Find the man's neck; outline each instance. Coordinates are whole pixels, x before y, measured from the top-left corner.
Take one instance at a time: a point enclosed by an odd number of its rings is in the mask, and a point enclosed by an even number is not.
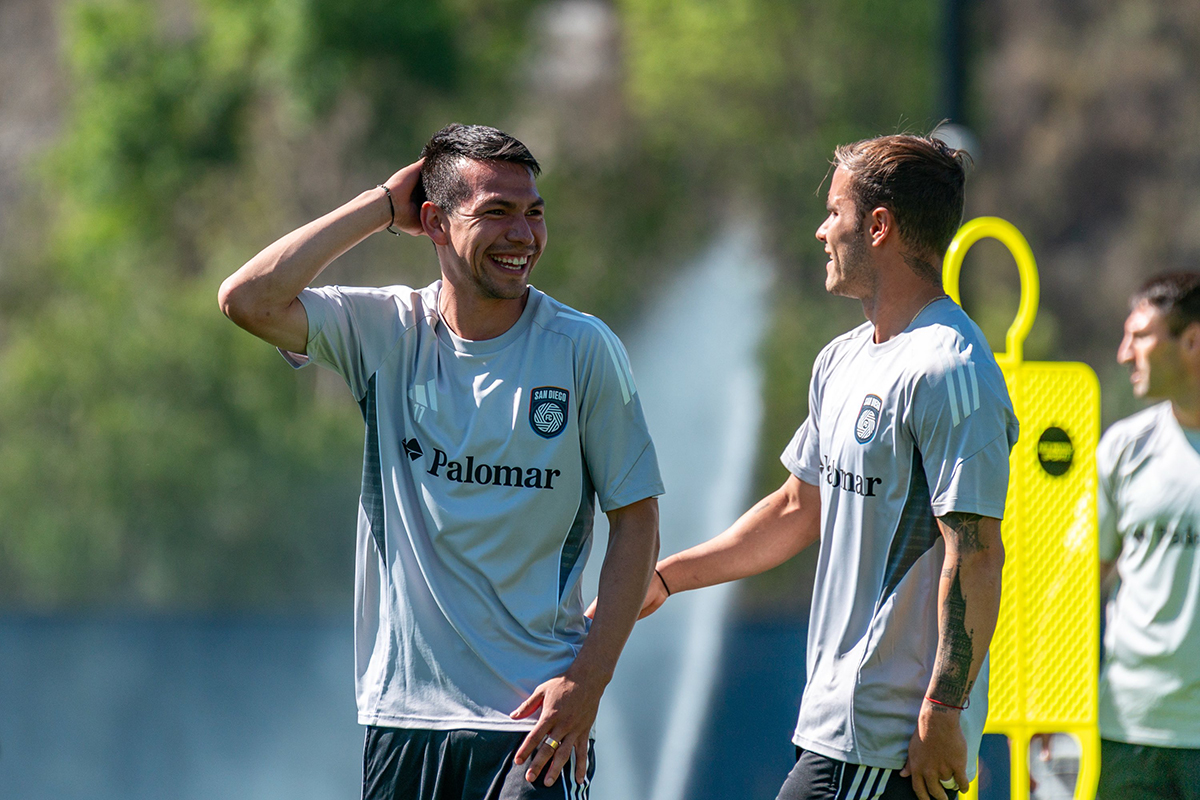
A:
[[[1171,400],[1173,413],[1181,426],[1194,430],[1200,430],[1200,393],[1193,393],[1192,397],[1182,400]]]
[[[915,282],[909,281],[893,287],[880,286],[874,297],[862,299],[864,314],[875,327],[874,340],[877,345],[888,341],[903,332],[920,312],[933,301],[946,297],[945,293],[940,285],[936,286],[923,281]]]
[[[520,318],[528,302],[529,294],[528,288],[520,298],[512,299],[488,298],[467,292],[458,291],[443,278],[439,299],[439,311],[442,321],[460,338],[471,341],[481,341],[499,337],[509,330]]]

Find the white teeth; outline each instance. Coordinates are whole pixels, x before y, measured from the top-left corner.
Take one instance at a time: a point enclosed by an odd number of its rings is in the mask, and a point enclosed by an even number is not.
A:
[[[528,257],[511,257],[493,256],[492,258],[499,263],[511,267],[522,267],[528,262]]]

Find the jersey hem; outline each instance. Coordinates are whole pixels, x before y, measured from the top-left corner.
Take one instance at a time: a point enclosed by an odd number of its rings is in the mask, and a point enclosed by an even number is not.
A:
[[[1100,731],[1100,738],[1110,741],[1133,745],[1149,746],[1161,748],[1180,749],[1200,749],[1200,739],[1181,741],[1178,735],[1167,732],[1154,732],[1142,730],[1116,732],[1106,731]]]
[[[846,751],[826,745],[821,742],[810,740],[795,734],[792,739],[792,743],[796,746],[828,758],[852,764],[876,768],[882,768],[898,770],[904,767],[905,760],[885,757],[877,754],[862,753],[861,751]]]
[[[463,729],[501,731],[528,731],[536,727],[537,719],[505,721],[475,718],[443,719],[412,717],[392,717],[385,715],[370,715],[358,714],[358,723],[365,726],[428,730],[458,730]]]

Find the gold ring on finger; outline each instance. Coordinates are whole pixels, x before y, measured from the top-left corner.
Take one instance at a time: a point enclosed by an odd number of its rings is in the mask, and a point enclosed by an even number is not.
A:
[[[560,746],[561,742],[555,739],[550,736],[546,736],[543,740],[543,744],[549,746],[552,750],[556,750]]]

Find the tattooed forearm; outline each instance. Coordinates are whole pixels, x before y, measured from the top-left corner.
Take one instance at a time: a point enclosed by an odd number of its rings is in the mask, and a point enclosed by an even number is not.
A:
[[[956,512],[952,512],[938,518],[944,525],[944,535],[947,531],[954,537],[956,546],[960,556],[978,552],[987,548],[980,537],[980,526],[983,519],[980,515]]]
[[[955,568],[943,571],[943,576],[950,579],[949,590],[943,601],[940,619],[940,642],[934,669],[934,676],[929,696],[940,703],[958,707],[965,705],[973,684],[970,673],[974,655],[974,631],[966,626],[966,602],[963,595],[959,571]]]

